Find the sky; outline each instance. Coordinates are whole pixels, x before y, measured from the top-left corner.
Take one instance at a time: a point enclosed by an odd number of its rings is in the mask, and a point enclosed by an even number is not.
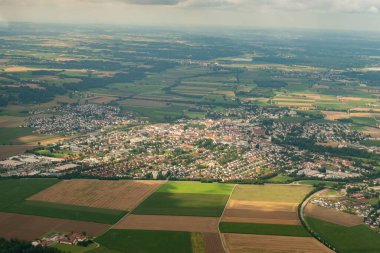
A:
[[[100,23],[109,24],[154,26],[197,26],[212,27],[216,26],[225,27],[262,28],[304,28],[327,29],[361,30],[380,31],[380,0],[0,0],[0,21],[4,23],[15,21],[58,23],[87,23],[96,24]]]

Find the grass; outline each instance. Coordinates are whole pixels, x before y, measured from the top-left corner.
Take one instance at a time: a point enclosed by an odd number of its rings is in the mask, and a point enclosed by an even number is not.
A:
[[[111,250],[111,252],[115,251],[125,253],[148,253],[152,252],[157,253],[167,253],[171,252],[182,253],[192,253],[191,236],[190,232],[161,231],[130,230],[109,230],[108,232],[96,239],[96,240],[101,246]],[[106,251],[96,251],[99,252],[108,252]]]
[[[310,217],[306,217],[306,221],[317,234],[324,240],[335,247],[339,252],[349,253],[364,252],[369,253],[373,253],[380,252],[380,235],[373,231],[365,225],[361,225],[352,227],[346,227],[324,221]]]
[[[364,140],[360,142],[362,143],[361,144],[366,146],[373,147],[380,147],[380,140]]]
[[[329,187],[332,187],[338,184],[338,182],[330,181],[313,180],[304,180],[296,182],[303,185],[309,185],[324,184]]]
[[[7,208],[8,213],[9,212],[32,215],[55,218],[67,219],[84,221],[100,223],[105,224],[114,224],[124,216],[128,213],[124,211],[80,206],[43,202],[35,201],[24,201]]]
[[[310,234],[305,230],[303,226],[297,225],[293,225],[271,224],[247,223],[220,222],[219,227],[222,233],[229,233],[248,234],[271,235],[287,236],[302,237],[310,237]]]
[[[18,143],[17,139],[24,136],[31,135],[33,130],[32,128],[9,127],[1,127],[0,130],[0,145],[9,145],[16,144]]]
[[[310,192],[312,188],[308,186],[282,185],[267,184],[265,185],[238,185],[235,189],[231,197],[234,200],[260,201],[279,202],[284,202],[297,203],[301,202],[306,194]]]
[[[74,153],[70,151],[60,152],[51,152],[48,150],[42,149],[44,150],[39,150],[35,151],[36,154],[46,156],[57,158],[61,158],[69,156],[73,156],[74,154]]]
[[[5,180],[0,180],[0,210],[4,211],[11,206],[23,202],[27,198],[59,182],[59,179],[7,179]]]
[[[157,192],[168,193],[177,193],[204,194],[219,194],[230,195],[231,192],[234,186],[230,184],[209,183],[193,182],[168,182],[160,187],[157,191]]]
[[[350,119],[352,120],[353,124],[368,126],[373,127],[377,127],[377,120],[372,117],[351,117]]]
[[[57,179],[12,179],[8,180],[0,180],[0,192],[2,193],[0,196],[0,211],[23,214],[42,216],[47,217],[67,219],[87,221],[109,224],[113,224],[115,223],[126,214],[126,212],[115,210],[95,208],[77,206],[51,203],[46,202],[30,201],[26,200],[26,199],[39,192],[53,185],[60,181]]]
[[[229,196],[230,195],[218,194],[192,194],[188,193],[178,194],[159,192],[155,192],[132,212],[135,214],[156,215],[166,215],[189,216],[215,217],[219,217],[222,213]]]
[[[149,197],[132,212],[138,214],[163,215],[195,216],[214,217],[219,217],[222,213],[226,203],[233,188],[233,185],[229,184],[208,183],[192,182],[168,182],[160,187],[158,190]]]
[[[191,233],[191,237],[192,253],[206,253],[205,244],[202,233]]]
[[[291,177],[284,175],[279,174],[279,175],[276,176],[267,180],[266,181],[270,183],[289,183],[295,180]]]
[[[72,253],[85,253],[90,251],[91,250],[96,249],[97,245],[95,244],[94,243],[86,247],[85,247],[74,245],[58,244],[58,243],[53,245],[50,247],[63,251],[63,252]]]
[[[114,250],[111,250],[105,247],[100,246],[100,247],[97,248],[92,250],[88,251],[88,253],[122,253],[122,252]]]

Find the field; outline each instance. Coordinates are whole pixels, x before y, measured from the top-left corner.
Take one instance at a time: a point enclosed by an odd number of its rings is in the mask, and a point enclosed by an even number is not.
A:
[[[31,200],[74,205],[101,208],[106,208],[126,211],[134,209],[139,203],[157,189],[164,181],[118,181],[96,180],[65,180],[29,198]],[[108,197],[112,194],[112,198]]]
[[[13,179],[11,180],[0,180],[0,190],[3,194],[0,195],[0,211],[49,217],[56,218],[80,220],[109,224],[114,224],[127,213],[123,211],[76,206],[36,201],[30,201],[26,199],[39,192],[59,182],[57,179]]]
[[[0,160],[6,159],[7,158],[11,156],[22,154],[27,150],[31,148],[31,146],[23,145],[0,145]]]
[[[218,233],[218,224],[219,220],[218,218],[204,217],[177,216],[150,215],[135,215],[131,214],[133,215],[128,215],[117,223],[113,228],[116,229],[124,229],[147,230],[155,230],[178,231],[196,232],[211,233]]]
[[[332,181],[328,181],[312,180],[303,180],[301,181],[297,181],[298,184],[305,185],[310,185],[323,184],[329,187],[332,187],[338,184],[337,182]]]
[[[97,236],[102,234],[109,229],[110,225],[89,222],[77,221],[44,217],[25,215],[10,213],[0,213],[0,237],[11,238],[16,238],[26,240],[33,240],[43,235],[50,231],[56,231],[69,232],[74,231],[81,232],[85,232],[89,235],[93,236]]]
[[[27,135],[31,135],[32,133],[32,129],[30,128],[9,127],[8,127],[0,127],[0,145],[5,145],[20,144],[21,142],[17,140],[19,138]]]
[[[281,252],[322,252],[317,250],[325,248],[317,240],[310,238],[310,235],[301,224],[298,217],[297,210],[298,205],[312,188],[311,186],[292,185],[266,184],[264,185],[237,185],[232,194],[222,218],[219,228],[223,234],[224,240],[231,253],[238,252],[266,252],[270,253]],[[298,245],[303,243],[314,244],[309,246]]]
[[[50,247],[52,247],[58,249],[64,252],[75,253],[84,253],[94,249],[96,249],[97,245],[93,243],[93,244],[90,245],[86,247],[79,246],[73,245],[60,244],[56,244]]]
[[[265,235],[255,235],[233,234],[224,234],[225,240],[231,253],[286,253],[290,252],[305,253],[332,253],[332,251],[327,248],[322,244],[320,244],[315,238],[301,237],[275,236]]]
[[[305,230],[303,226],[292,225],[276,224],[264,224],[254,223],[222,222],[220,225],[220,231],[223,233],[251,234],[268,235],[290,236],[295,237],[310,237],[311,235]]]
[[[287,185],[268,185],[237,185],[228,203],[224,214],[222,220],[226,222],[242,222],[255,223],[272,224],[295,225],[300,225],[296,211],[298,205],[303,198],[312,188],[307,186]]]
[[[219,233],[203,233],[203,237],[205,245],[205,252],[208,253],[221,253],[225,252],[224,248],[223,247]]]
[[[145,253],[149,252],[162,253],[174,252],[179,253],[192,253],[191,234],[187,232],[161,231],[128,230],[109,230],[109,231],[95,240],[97,242],[107,249],[113,250],[124,253]]]
[[[304,186],[282,185],[272,185],[268,184],[266,185],[238,185],[233,193],[231,197],[232,200],[238,200],[274,202],[299,203],[304,197],[307,193],[311,191],[311,187]]]
[[[170,182],[163,185],[154,193],[138,206],[133,212],[134,214],[155,215],[195,216],[219,217],[222,213],[231,191],[234,185],[218,184],[206,184],[195,182]]]
[[[350,227],[346,227],[338,225],[332,223],[309,217],[306,217],[306,221],[317,234],[323,239],[333,246],[340,252],[348,253],[365,252],[371,253],[380,252],[380,239],[379,235],[375,232],[371,230],[365,225],[361,225]]]
[[[305,215],[325,221],[333,223],[339,225],[347,227],[357,226],[358,225],[363,224],[363,219],[358,216],[334,210],[335,209],[326,208],[315,205],[309,203],[306,207],[304,211],[305,211]]]

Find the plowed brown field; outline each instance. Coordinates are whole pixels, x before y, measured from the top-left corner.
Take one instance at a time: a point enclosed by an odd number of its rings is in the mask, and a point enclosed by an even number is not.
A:
[[[96,180],[65,180],[31,197],[30,200],[67,204],[74,205],[123,210],[132,210],[143,200],[157,189],[165,181],[136,181],[122,180],[118,181]]]
[[[130,229],[153,230],[161,230],[178,231],[197,232],[218,233],[218,224],[219,218],[180,216],[149,215],[135,215],[131,214],[126,216],[113,227],[115,229]]]
[[[348,227],[359,225],[363,223],[363,220],[359,216],[353,215],[335,210],[333,209],[322,207],[316,205],[310,204],[308,204],[305,209],[305,215],[340,225]]]
[[[290,252],[305,253],[331,253],[333,252],[315,239],[306,237],[295,237],[279,236],[257,235],[229,234],[224,234],[225,239],[227,243],[229,251],[232,253],[286,253]]]
[[[87,222],[68,220],[35,216],[15,214],[9,213],[0,213],[0,236],[8,239],[15,238],[25,240],[33,240],[50,231],[56,231],[69,232],[73,231],[78,232],[85,232],[91,236],[97,236],[104,233],[105,231],[109,229],[110,225]]]
[[[220,236],[218,233],[203,233],[203,237],[205,244],[205,253],[224,253],[225,251],[222,244]]]

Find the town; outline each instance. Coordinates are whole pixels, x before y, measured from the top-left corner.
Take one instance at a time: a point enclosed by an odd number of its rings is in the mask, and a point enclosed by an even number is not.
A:
[[[213,180],[225,182],[257,180],[280,173],[291,177],[336,180],[343,180],[368,177],[376,171],[376,161],[364,163],[341,153],[355,148],[366,156],[377,155],[380,149],[374,147],[367,147],[361,144],[368,136],[351,129],[348,124],[337,122],[328,122],[289,110],[276,108],[243,107],[230,109],[220,113],[210,113],[208,118],[199,120],[181,119],[172,123],[148,123],[128,113],[124,114],[126,118],[122,120],[112,113],[104,119],[91,121],[91,129],[82,129],[86,134],[46,146],[40,146],[31,150],[30,154],[11,157],[0,163],[2,176],[53,176],[71,174],[91,177],[108,178],[160,179],[165,178],[195,180]],[[29,118],[28,124],[36,127],[36,132],[60,132],[68,135],[81,129],[73,127],[79,119],[89,117],[89,112],[106,115],[105,109],[121,114],[116,108],[92,105],[59,107],[60,111],[65,110],[73,112],[71,117],[58,116],[53,119]],[[56,123],[48,124],[42,122],[56,119]],[[336,143],[340,144],[336,147],[331,147]],[[295,144],[288,140],[296,140]],[[62,126],[61,121],[67,122]]]

